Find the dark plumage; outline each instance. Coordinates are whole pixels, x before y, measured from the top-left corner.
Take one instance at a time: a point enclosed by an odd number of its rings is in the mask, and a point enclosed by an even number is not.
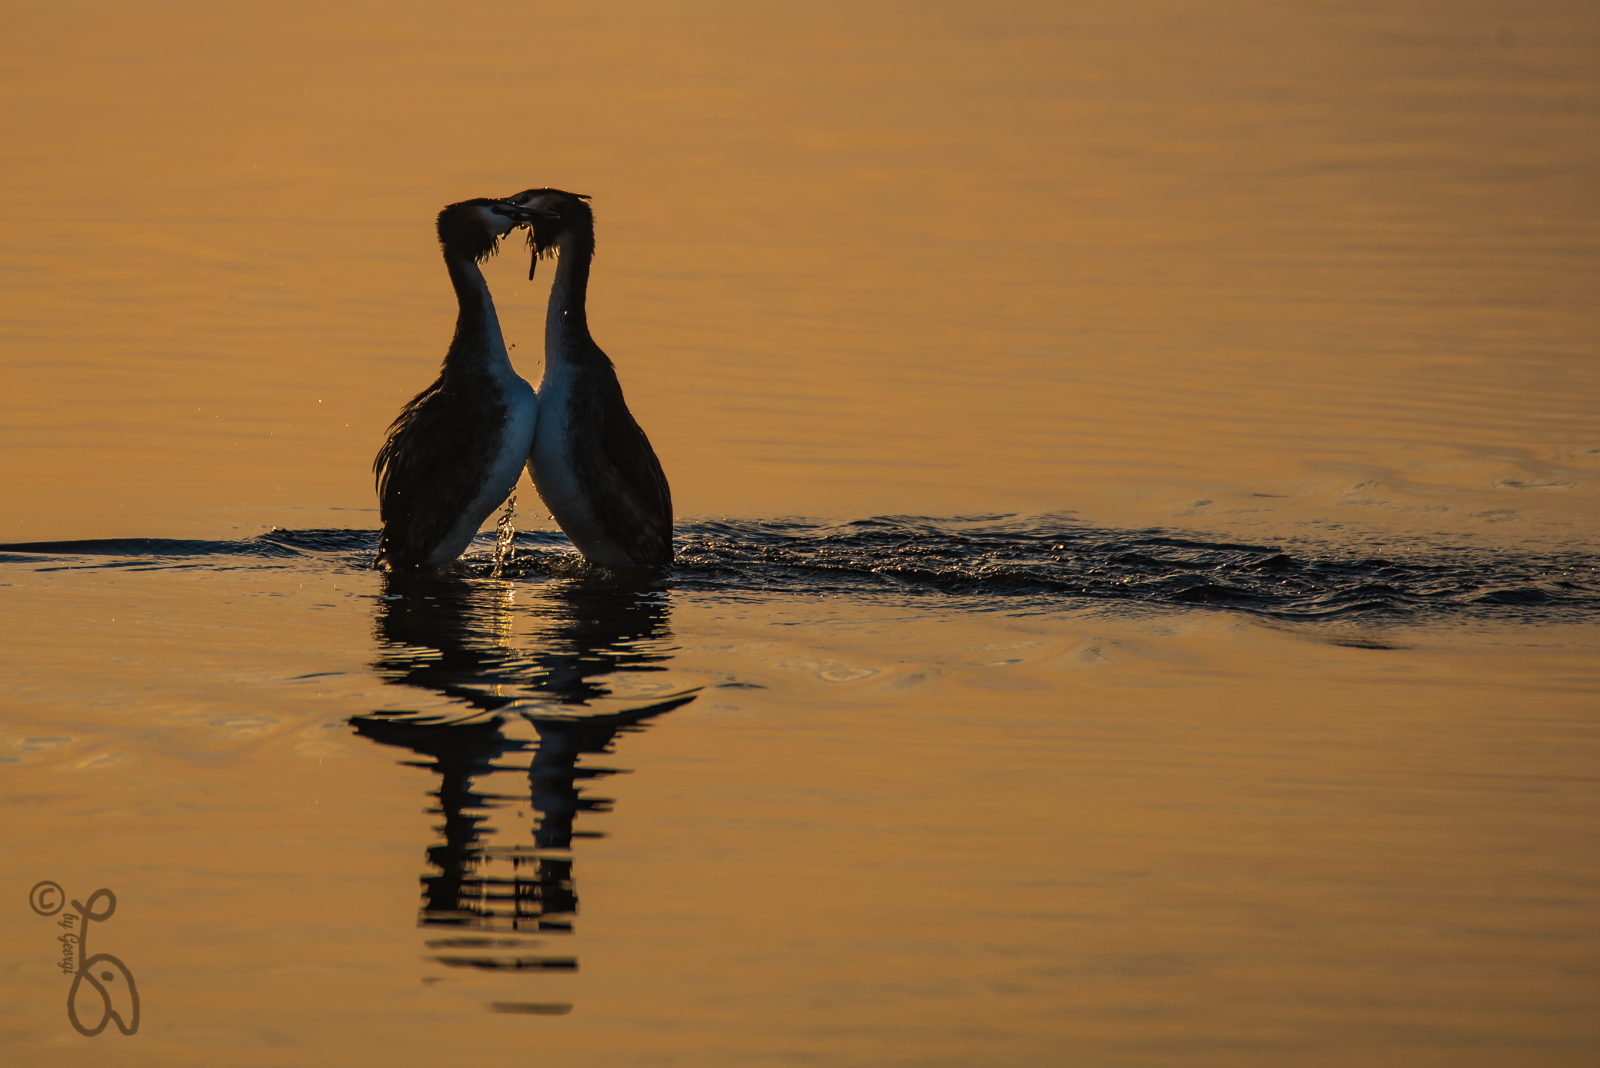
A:
[[[554,252],[559,256],[547,311],[544,373],[539,388],[541,417],[528,461],[529,471],[546,506],[573,544],[593,563],[612,568],[668,565],[672,560],[673,514],[669,484],[646,436],[629,411],[611,361],[590,336],[586,316],[586,292],[595,245],[593,213],[583,196],[553,189],[532,189],[508,199],[524,209],[546,213],[534,220],[530,238],[535,258]]]
[[[567,426],[568,456],[579,483],[604,492],[591,492],[585,497],[602,537],[586,539],[586,556],[610,566],[653,566],[672,562],[673,510],[669,483],[647,437],[627,407],[619,381],[608,358],[596,345],[593,349],[594,362],[576,370],[569,393]]]
[[[392,423],[373,464],[383,526],[376,566],[396,569],[426,567],[436,548],[444,543],[481,490],[478,481],[463,477],[464,472],[487,471],[498,448],[497,435],[484,432],[484,427],[504,426],[507,407],[491,388],[486,376],[461,369],[452,373],[442,370],[436,381],[410,401]]]
[[[535,215],[505,200],[477,199],[448,206],[436,222],[440,245],[460,304],[455,332],[437,380],[408,403],[391,425],[373,464],[383,526],[375,567],[393,570],[439,569],[463,553],[480,524],[511,494],[532,439],[537,419],[537,402],[532,388],[512,370],[490,294],[477,264],[496,250],[499,238],[517,224],[530,222]]]

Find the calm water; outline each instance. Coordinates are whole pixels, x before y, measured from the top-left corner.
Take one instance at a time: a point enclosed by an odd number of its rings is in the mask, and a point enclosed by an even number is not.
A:
[[[1600,563],[1600,200],[1600,16],[1591,4],[1146,4],[815,5],[787,14],[721,4],[232,10],[87,4],[14,12],[0,46],[0,146],[10,195],[0,201],[0,845],[0,1041],[8,1064],[328,1065],[527,1055],[570,1065],[1592,1064],[1600,1053]],[[434,372],[454,315],[429,223],[446,202],[543,184],[592,193],[601,225],[590,317],[673,481],[680,563],[644,583],[588,573],[523,484],[515,556],[497,569],[486,533],[457,574],[408,580],[375,575],[371,457],[391,416]],[[537,380],[544,291],[513,248],[488,271],[520,371]],[[106,998],[62,969],[64,918],[104,887],[117,906],[86,935]]]

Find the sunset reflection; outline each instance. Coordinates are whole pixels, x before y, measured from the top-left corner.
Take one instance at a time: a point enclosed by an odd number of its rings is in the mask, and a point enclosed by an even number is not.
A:
[[[1600,5],[1595,0],[275,3],[9,3],[0,35],[0,1001],[7,1010],[1,1059],[68,1068],[123,1064],[323,1067],[536,1057],[562,1064],[1589,1068],[1600,1061]],[[586,566],[525,474],[513,491],[516,557],[495,567],[492,515],[451,575],[380,575],[373,461],[397,412],[440,372],[458,306],[436,215],[447,205],[531,189],[581,191],[596,217],[584,315],[671,487],[672,564],[643,582]],[[574,499],[622,499],[606,468],[614,394],[545,384],[547,305],[560,264],[539,261],[516,233],[481,264],[510,362],[548,403]],[[116,917],[78,964],[105,952],[127,969],[77,985],[75,1031],[56,938],[66,932],[28,906],[30,886],[115,893]],[[481,450],[453,448],[498,410],[490,390],[462,389],[425,483],[450,492],[487,486]],[[497,495],[524,447],[498,449]]]
[[[576,957],[536,950],[545,944],[502,936],[571,934],[578,905],[572,853],[573,839],[602,837],[602,831],[574,827],[579,813],[608,812],[612,800],[593,795],[585,784],[615,774],[616,769],[580,764],[582,758],[612,754],[619,735],[643,729],[653,720],[696,699],[692,693],[617,712],[592,711],[584,706],[611,694],[608,677],[621,672],[659,671],[671,655],[657,648],[668,633],[668,603],[661,589],[596,580],[566,581],[538,591],[532,613],[537,620],[537,641],[524,646],[512,638],[515,587],[506,581],[397,574],[385,576],[375,630],[383,654],[374,666],[391,684],[425,689],[460,702],[466,714],[455,718],[390,712],[351,717],[358,734],[384,745],[403,748],[424,759],[405,761],[440,776],[435,797],[443,841],[428,847],[419,922],[426,930],[455,929],[464,934],[428,941],[434,963],[490,971],[575,970]],[[525,805],[533,812],[532,841],[506,841],[511,829],[494,825],[492,814]],[[527,787],[522,793],[487,793],[480,780],[507,791],[510,776],[526,769]],[[535,735],[508,736],[508,714]]]

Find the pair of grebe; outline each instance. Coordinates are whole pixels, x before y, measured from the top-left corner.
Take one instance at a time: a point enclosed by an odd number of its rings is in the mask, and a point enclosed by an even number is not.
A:
[[[658,567],[672,560],[672,509],[669,485],[648,440],[627,408],[613,365],[589,334],[584,305],[595,244],[593,213],[584,196],[551,189],[532,189],[505,199],[480,198],[451,205],[438,215],[438,237],[459,304],[456,330],[437,380],[405,406],[391,427],[374,463],[383,526],[375,567],[391,570],[438,570],[460,557],[483,522],[510,496],[525,464],[550,514],[586,560],[607,568]],[[497,250],[500,239],[519,226],[529,227],[535,267],[540,256],[555,254],[557,262],[546,318],[544,373],[537,392],[513,370],[480,263]]]

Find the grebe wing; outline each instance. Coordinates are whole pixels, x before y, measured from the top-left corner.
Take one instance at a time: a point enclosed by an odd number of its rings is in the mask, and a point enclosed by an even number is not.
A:
[[[601,494],[607,514],[598,517],[605,528],[613,533],[639,566],[664,565],[672,560],[673,513],[669,483],[646,435],[626,406],[619,383],[610,383],[615,393],[611,403],[602,405],[602,418],[597,419],[599,443],[607,478],[614,492]]]
[[[383,526],[377,562],[406,567],[421,563],[448,534],[477,495],[479,487],[462,472],[475,470],[482,458],[481,434],[473,415],[445,385],[442,377],[412,400],[397,417],[375,459],[374,468]]]

